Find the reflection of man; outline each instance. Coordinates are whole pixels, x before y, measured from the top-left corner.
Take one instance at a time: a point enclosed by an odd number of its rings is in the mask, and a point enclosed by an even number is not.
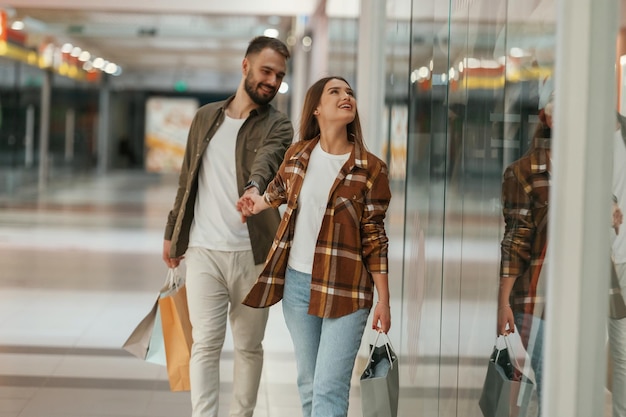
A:
[[[610,348],[613,363],[612,376],[612,393],[613,417],[626,417],[626,319],[610,319],[608,324]],[[626,208],[626,144],[624,124],[624,116],[618,115],[621,127],[614,135],[613,194],[617,199],[617,203],[622,214]],[[622,294],[626,294],[626,229],[621,227],[615,237],[612,247],[612,254],[618,279]]]
[[[205,105],[197,111],[190,128],[174,206],[168,217],[163,244],[163,258],[168,267],[177,267],[184,254],[187,268],[186,286],[193,339],[190,366],[192,417],[217,417],[219,397],[219,362],[229,318],[234,344],[233,396],[230,417],[251,417],[256,403],[261,374],[263,355],[262,345],[268,310],[244,306],[241,302],[254,283],[265,260],[280,221],[278,211],[272,209],[251,217],[243,224],[235,203],[243,193],[262,193],[275,174],[293,137],[293,128],[287,117],[269,104],[277,92],[285,73],[289,51],[280,40],[261,36],[251,40],[242,63],[242,78],[235,95],[224,101]]]
[[[540,113],[541,123],[535,133],[531,147],[524,156],[507,167],[503,175],[502,194],[502,201],[505,230],[501,245],[500,283],[498,297],[498,314],[497,335],[507,335],[514,332],[516,326],[519,331],[521,340],[529,355],[535,376],[537,392],[541,404],[543,339],[545,299],[542,292],[546,284],[544,263],[547,244],[547,232],[548,206],[551,171],[551,156],[550,145],[553,103],[551,99]]]

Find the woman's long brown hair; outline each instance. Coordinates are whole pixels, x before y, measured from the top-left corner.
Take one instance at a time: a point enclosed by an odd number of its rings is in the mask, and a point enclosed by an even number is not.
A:
[[[301,140],[310,140],[316,137],[320,134],[320,128],[317,120],[313,113],[320,102],[326,84],[331,80],[335,79],[340,80],[351,86],[343,77],[337,76],[329,76],[321,79],[314,83],[308,90],[305,99],[300,120],[299,136]],[[365,148],[359,116],[358,109],[355,109],[355,117],[353,121],[346,126],[349,141],[353,142]]]

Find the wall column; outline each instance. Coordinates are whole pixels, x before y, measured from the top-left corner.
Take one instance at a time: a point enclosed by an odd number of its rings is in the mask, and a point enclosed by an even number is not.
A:
[[[356,91],[359,113],[364,136],[368,147],[372,152],[377,153],[381,149],[384,138],[382,130],[382,124],[385,96],[385,82],[386,4],[386,0],[361,0],[360,7],[359,30]],[[376,155],[383,159],[384,155]]]
[[[587,417],[604,415],[605,398],[606,352],[605,346],[609,277],[612,163],[613,135],[615,131],[615,44],[617,37],[619,6],[617,0],[579,0],[573,1],[558,0],[557,5],[557,29],[553,158],[554,162],[550,201],[548,265],[548,297],[546,314],[543,416]]]

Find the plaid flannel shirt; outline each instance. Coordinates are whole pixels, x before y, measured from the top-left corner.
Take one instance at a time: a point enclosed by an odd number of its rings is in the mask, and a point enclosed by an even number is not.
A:
[[[356,144],[348,160],[341,169],[331,189],[314,254],[309,314],[324,318],[344,316],[362,308],[371,308],[373,301],[373,286],[372,273],[387,274],[387,259],[388,241],[385,231],[384,220],[391,196],[385,163]],[[266,200],[274,207],[286,203],[287,207],[266,261],[263,271],[243,303],[253,307],[269,307],[282,299],[287,265],[298,209],[298,198],[312,151],[320,138],[309,140],[296,142],[288,149],[283,162],[274,180],[269,184],[265,194]]]
[[[544,262],[543,250],[547,243],[547,222],[551,164],[547,151],[550,147],[550,139],[535,138],[531,148],[527,154],[507,167],[503,175],[502,194],[502,202],[505,230],[501,245],[501,255],[500,278],[515,278],[509,301],[513,310],[533,314],[535,307],[545,306],[545,300],[535,296],[537,290],[531,286],[532,276],[538,276]],[[544,308],[538,310],[543,313]]]

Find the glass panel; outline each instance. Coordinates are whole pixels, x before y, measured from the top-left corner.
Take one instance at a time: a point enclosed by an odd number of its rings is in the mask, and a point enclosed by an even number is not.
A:
[[[529,167],[527,155],[532,150],[546,158],[545,148],[531,147],[535,133],[549,138],[549,129],[538,129],[541,111],[550,97],[555,38],[554,1],[504,2],[493,0],[451,0],[448,5],[426,0],[412,0],[410,79],[406,157],[406,212],[403,303],[406,313],[403,331],[406,348],[405,376],[409,386],[419,388],[408,401],[412,414],[481,417],[479,402],[490,356],[496,340],[498,316],[516,297],[540,299],[541,293],[523,294],[524,287],[534,285],[540,292],[541,284],[532,284],[533,271],[537,280],[544,242],[536,238],[546,233],[535,226],[525,237],[515,220],[516,203],[535,220],[547,214],[547,201],[536,201],[528,192],[542,194],[546,200],[547,163],[537,177],[528,178],[530,188],[520,192],[520,184],[512,184],[521,201],[506,201],[510,210],[502,210],[503,175],[507,167],[526,156],[522,165]],[[526,349],[534,357],[540,358],[541,333],[536,331],[542,315],[539,310],[529,308],[544,305],[520,302],[515,307],[518,329],[510,343],[520,366],[540,380],[540,361],[525,360]],[[521,265],[507,276],[509,253],[502,257],[500,246],[514,238],[519,247],[528,247],[535,262]],[[498,310],[498,295],[502,269],[505,273],[502,280],[513,279],[516,283],[511,297],[505,297]],[[537,395],[532,393],[521,401],[529,416],[536,415],[538,408]],[[524,311],[531,313],[525,319],[521,316]],[[508,216],[507,234],[504,213]]]
[[[448,47],[440,42],[440,37],[447,34],[448,6],[445,2],[423,0],[413,2],[411,21],[411,51],[409,67],[410,74],[408,119],[406,191],[405,262],[404,299],[406,307],[406,317],[403,327],[406,340],[406,355],[405,372],[409,384],[416,387],[416,398],[407,403],[406,415],[441,415],[440,398],[446,395],[448,375],[444,374],[445,362],[448,355],[442,341],[442,279],[445,194],[447,115],[444,105],[446,98],[446,86],[440,75],[448,69]]]

